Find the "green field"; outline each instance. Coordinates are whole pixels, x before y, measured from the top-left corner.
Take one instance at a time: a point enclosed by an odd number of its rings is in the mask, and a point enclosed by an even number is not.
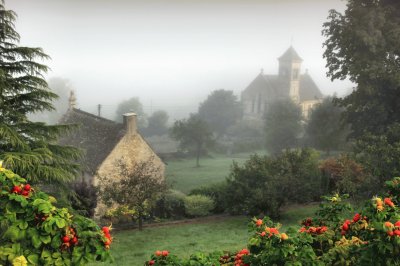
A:
[[[187,193],[196,188],[206,185],[223,181],[228,176],[233,160],[240,164],[249,159],[250,155],[254,153],[242,153],[234,154],[230,156],[218,154],[212,154],[208,157],[202,158],[200,160],[200,167],[195,167],[195,159],[184,159],[167,161],[166,170],[166,174],[168,182],[171,183],[174,189]],[[265,154],[265,151],[258,151],[257,154]]]
[[[209,221],[205,223],[195,224],[186,224],[174,225],[150,228],[146,228],[142,231],[134,230],[119,231],[114,234],[114,241],[112,247],[112,253],[115,259],[115,265],[121,266],[126,265],[139,266],[153,254],[155,250],[168,250],[174,254],[182,257],[186,257],[196,252],[209,252],[219,250],[223,251],[230,250],[237,250],[245,247],[249,236],[247,228],[250,218],[242,216],[228,217],[221,220]],[[302,219],[313,215],[317,205],[301,206],[297,205],[289,208],[283,213],[281,221],[283,226],[281,230],[285,230],[290,226],[296,226]]]

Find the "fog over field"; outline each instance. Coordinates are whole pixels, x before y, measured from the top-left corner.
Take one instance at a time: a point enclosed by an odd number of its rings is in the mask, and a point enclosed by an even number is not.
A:
[[[87,0],[6,0],[6,7],[15,11],[18,15],[16,27],[21,37],[21,45],[42,47],[53,59],[47,63],[52,70],[47,77],[60,77],[70,80],[77,95],[79,108],[95,113],[98,104],[102,104],[104,115],[113,119],[116,107],[120,101],[135,96],[139,97],[147,113],[160,109],[166,110],[172,119],[179,119],[196,110],[199,104],[213,90],[221,88],[234,91],[238,96],[263,68],[265,73],[276,74],[278,69],[277,58],[292,44],[303,59],[302,72],[307,70],[325,95],[336,93],[340,95],[346,93],[352,85],[347,81],[336,81],[332,83],[325,75],[325,61],[322,57],[324,38],[321,34],[322,24],[327,18],[329,9],[344,10],[346,1],[337,0],[272,0],[258,1],[254,0],[210,1],[188,0],[184,1],[168,0],[161,1]]]

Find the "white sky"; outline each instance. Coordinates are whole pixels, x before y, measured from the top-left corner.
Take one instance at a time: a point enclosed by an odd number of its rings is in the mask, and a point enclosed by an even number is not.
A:
[[[352,85],[347,81],[337,81],[333,83],[325,76],[326,71],[322,45],[324,38],[321,34],[322,24],[326,19],[329,9],[344,10],[346,1],[336,0],[170,0],[157,1],[149,0],[137,1],[119,0],[6,0],[6,8],[16,11],[18,15],[16,26],[21,38],[21,45],[41,47],[53,58],[47,62],[52,70],[47,77],[59,76],[70,80],[77,94],[79,108],[95,113],[97,104],[103,104],[104,115],[111,117],[119,101],[135,96],[139,97],[148,113],[160,109],[167,110],[173,118],[179,118],[197,110],[198,105],[212,90],[222,88],[232,90],[238,95],[258,74],[263,67],[266,74],[276,74],[278,65],[277,58],[292,44],[303,59],[303,73],[306,68],[324,94],[345,93]]]

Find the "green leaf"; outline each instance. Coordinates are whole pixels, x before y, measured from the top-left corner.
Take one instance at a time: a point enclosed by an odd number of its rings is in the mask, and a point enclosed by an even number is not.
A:
[[[19,229],[15,226],[10,226],[6,231],[3,236],[6,239],[11,239],[9,240],[14,241],[18,240],[19,236]]]
[[[42,242],[41,239],[40,239],[38,234],[34,235],[32,237],[32,242],[33,246],[37,249],[41,246]]]
[[[56,226],[57,224],[58,228],[63,228],[67,225],[66,224],[65,220],[61,219],[57,219],[55,220],[56,222]]]
[[[50,235],[45,235],[47,236],[40,236],[40,240],[45,244],[46,244],[50,243],[52,239],[51,239]]]
[[[27,259],[30,264],[37,265],[39,264],[39,255],[35,254],[31,254],[33,255],[29,255],[27,258]]]
[[[28,228],[28,222],[24,221],[20,221],[22,222],[18,225],[19,228],[24,230]]]

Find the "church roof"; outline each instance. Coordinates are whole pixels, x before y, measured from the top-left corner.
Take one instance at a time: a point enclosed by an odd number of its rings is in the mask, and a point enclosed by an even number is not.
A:
[[[311,77],[308,73],[306,73],[300,76],[300,87],[299,91],[300,101],[303,102],[303,101],[319,99],[323,98],[323,95]]]
[[[299,61],[303,61],[302,59],[291,45],[284,53],[284,54],[277,59],[280,61],[293,61],[291,60]]]
[[[269,75],[259,74],[249,85],[244,91],[244,93],[252,93],[250,94],[264,93],[271,100],[284,98],[289,96],[289,86],[288,81],[284,78],[277,75]],[[301,102],[309,100],[320,99],[323,97],[321,92],[309,74],[305,73],[307,74],[300,75],[300,81],[299,94]]]
[[[85,169],[82,169],[94,174],[98,167],[104,160],[123,136],[125,132],[124,126],[121,124],[86,112],[72,107],[60,120],[60,124],[75,124],[79,126],[78,129],[65,135],[60,139],[60,143],[64,145],[68,145],[80,148],[85,152],[83,162]]]

